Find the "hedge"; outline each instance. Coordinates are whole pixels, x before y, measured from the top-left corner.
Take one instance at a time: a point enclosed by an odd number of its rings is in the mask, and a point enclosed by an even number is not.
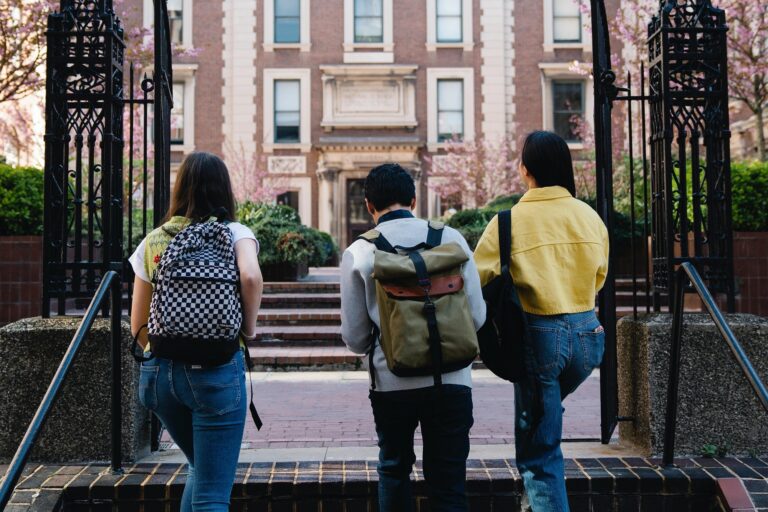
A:
[[[43,227],[44,184],[42,170],[29,167],[15,167],[5,164],[0,164],[0,236],[42,235]]]
[[[739,163],[731,165],[733,227],[733,231],[768,231],[768,162],[756,162],[754,163]]]

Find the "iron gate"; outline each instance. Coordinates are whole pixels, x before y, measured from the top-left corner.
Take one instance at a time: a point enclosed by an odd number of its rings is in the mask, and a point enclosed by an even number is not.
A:
[[[56,313],[62,316],[93,296],[106,272],[113,269],[127,282],[132,275],[125,258],[133,249],[135,239],[162,218],[167,208],[170,174],[170,110],[172,106],[171,48],[166,0],[155,0],[154,8],[154,35],[155,51],[152,75],[136,83],[134,64],[128,65],[129,81],[125,81],[125,51],[124,32],[111,0],[60,0],[60,10],[48,17],[46,101],[43,303],[43,317],[50,317],[53,300]],[[124,126],[128,131],[128,155],[124,154],[125,145]],[[135,220],[135,211],[142,212]],[[147,202],[151,193],[152,205]]]
[[[595,110],[594,116],[597,210],[608,227],[613,249],[617,229],[614,204],[614,143],[613,131],[616,106],[625,108],[627,157],[619,164],[628,175],[631,270],[632,315],[661,311],[664,306],[670,306],[674,283],[668,277],[684,262],[691,262],[702,272],[710,289],[725,295],[728,311],[734,310],[734,290],[731,215],[726,25],[725,12],[712,6],[710,0],[660,0],[658,14],[648,23],[649,66],[641,65],[638,91],[633,89],[631,74],[627,74],[625,87],[616,86],[617,77],[612,69],[608,21],[604,0],[591,0]],[[619,416],[616,335],[617,306],[613,251],[605,287],[597,297],[601,319],[606,331],[606,348],[601,370],[601,442],[608,443],[619,421],[632,419]],[[636,246],[642,243],[642,260],[638,269]]]

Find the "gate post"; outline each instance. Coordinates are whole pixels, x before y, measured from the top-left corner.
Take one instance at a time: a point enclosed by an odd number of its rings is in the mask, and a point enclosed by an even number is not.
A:
[[[711,291],[727,294],[727,309],[731,312],[735,309],[731,209],[730,168],[726,23],[724,11],[713,7],[710,0],[667,0],[648,26],[651,145],[651,169],[653,222],[652,245],[654,308],[660,310],[660,295],[673,296],[675,285],[671,278],[675,270],[682,262],[691,261],[703,276]]]
[[[43,294],[43,316],[50,316],[50,299],[56,297],[58,313],[65,314],[67,298],[89,298],[93,296],[103,274],[110,269],[122,274],[122,222],[123,186],[122,177],[123,119],[123,63],[124,51],[123,32],[110,0],[61,0],[59,13],[49,14],[46,103],[44,231]]]

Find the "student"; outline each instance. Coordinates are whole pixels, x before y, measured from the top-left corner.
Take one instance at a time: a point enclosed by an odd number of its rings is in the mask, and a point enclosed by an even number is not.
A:
[[[524,143],[519,171],[529,189],[512,210],[511,270],[529,325],[532,372],[540,388],[543,417],[533,418],[533,391],[527,382],[515,384],[515,424],[516,462],[523,479],[532,512],[563,512],[569,510],[564,479],[564,464],[561,450],[563,399],[575,390],[601,363],[604,349],[604,333],[595,313],[595,294],[603,287],[608,267],[608,233],[601,219],[591,207],[575,198],[575,185],[570,151],[565,141],[554,133],[538,131],[529,135]],[[495,217],[487,227],[474,251],[482,283],[486,283],[499,274],[498,221]]]
[[[405,512],[411,510],[412,502],[410,474],[415,460],[413,448],[415,430],[420,423],[424,448],[423,463],[424,477],[428,486],[432,511],[467,511],[465,492],[466,461],[469,451],[469,431],[473,423],[470,366],[442,374],[442,385],[436,388],[433,376],[399,377],[390,371],[378,338],[370,336],[373,328],[377,332],[381,327],[373,274],[375,246],[367,240],[357,240],[344,252],[341,267],[342,338],[352,352],[363,355],[373,349],[372,387],[370,398],[378,437],[379,455],[379,509],[383,512]],[[415,187],[412,177],[398,164],[385,164],[372,169],[365,182],[365,204],[376,225],[376,229],[394,247],[413,247],[425,242],[429,229],[427,222],[414,217],[412,211],[415,207]],[[462,236],[454,230],[445,226],[441,243],[457,242],[469,260],[461,267],[468,308],[466,317],[476,331],[484,321],[485,309],[476,268],[471,258],[471,252]]]
[[[188,364],[167,358],[155,357],[143,363],[141,368],[139,397],[142,404],[157,415],[188,460],[188,475],[181,502],[181,511],[228,511],[246,416],[247,400],[243,351],[235,349],[235,353],[227,364],[212,366]],[[147,353],[151,351],[145,327],[149,320],[154,276],[162,255],[173,237],[192,222],[202,220],[217,209],[224,208],[231,233],[239,276],[239,282],[242,310],[241,338],[250,339],[254,337],[263,284],[257,257],[259,245],[250,229],[234,221],[235,204],[228,171],[223,161],[213,154],[197,152],[186,157],[178,172],[167,216],[162,226],[151,232],[139,245],[130,259],[135,275],[131,320],[131,330]]]

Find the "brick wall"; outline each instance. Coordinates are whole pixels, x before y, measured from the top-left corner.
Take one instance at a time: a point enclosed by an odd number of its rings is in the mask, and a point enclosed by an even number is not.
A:
[[[0,326],[23,318],[37,316],[41,314],[42,268],[42,236],[9,236],[0,238]]]
[[[734,266],[737,284],[738,296],[737,311],[744,313],[750,313],[763,316],[768,316],[768,232],[735,232],[733,236],[734,240]]]

